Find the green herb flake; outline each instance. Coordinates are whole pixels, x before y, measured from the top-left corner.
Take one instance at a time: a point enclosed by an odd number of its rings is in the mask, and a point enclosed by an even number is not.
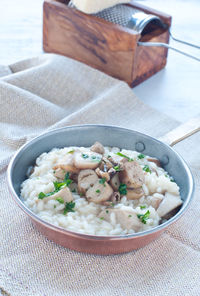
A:
[[[173,177],[170,177],[170,181],[172,182],[176,182],[175,181]]]
[[[100,193],[101,192],[98,188],[96,191],[96,193]]]
[[[145,209],[146,207],[146,205],[142,205],[141,204],[140,209]]]
[[[100,185],[101,184],[104,184],[105,186],[106,178],[103,178],[99,180]]]
[[[111,158],[111,155],[108,155],[107,158]]]
[[[126,195],[127,193],[127,186],[128,185],[124,184],[121,183],[118,190],[120,191],[118,192],[122,195]]]
[[[76,150],[71,150],[66,153],[70,154],[73,154],[75,151]]]
[[[74,212],[75,202],[71,201],[72,202],[66,202],[63,214],[66,215],[66,213],[70,212]]]
[[[145,156],[144,154],[139,154],[138,157],[138,159],[142,159],[146,157]]]
[[[79,194],[81,197],[85,195],[82,193]]]
[[[56,207],[56,205],[54,205],[54,210]]]
[[[112,202],[111,201],[111,206],[114,207],[116,205]]]
[[[120,165],[118,165],[114,167],[115,171],[119,172],[120,170]]]
[[[76,193],[76,189],[74,189],[73,188],[72,193]]]
[[[69,173],[66,173],[65,178],[63,182],[53,182],[54,186],[54,191],[50,192],[46,194],[42,192],[39,193],[38,198],[38,199],[42,199],[46,197],[48,197],[52,195],[53,195],[59,191],[63,188],[70,185],[72,182],[71,178],[70,180],[69,177]]]
[[[149,218],[150,212],[149,210],[144,214],[138,214],[137,216],[143,224],[147,224],[146,223]]]
[[[145,165],[143,168],[144,171],[147,172],[151,173],[151,171],[148,165]]]
[[[57,171],[53,170],[53,174],[55,174],[55,172]]]
[[[135,160],[125,155],[120,152],[117,152],[116,155],[123,157],[127,159],[129,160],[127,161],[131,161]]]
[[[96,156],[93,155],[91,158],[94,159],[96,159]]]
[[[129,218],[133,216],[132,215],[128,215]]]
[[[90,157],[86,154],[82,153],[82,158],[86,159]]]
[[[107,215],[109,212],[107,209],[106,211]]]
[[[56,200],[57,201],[62,204],[64,203],[64,202],[63,198],[59,197],[57,197]]]
[[[100,217],[100,220],[104,220],[104,217]]]
[[[38,196],[38,199],[42,199],[46,197],[46,196],[47,195],[42,192],[40,192]]]

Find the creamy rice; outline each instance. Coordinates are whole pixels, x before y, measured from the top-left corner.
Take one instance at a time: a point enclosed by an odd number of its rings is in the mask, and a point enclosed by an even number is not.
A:
[[[132,229],[125,229],[117,222],[114,212],[110,216],[110,221],[108,222],[100,218],[99,214],[106,206],[92,202],[88,202],[85,197],[80,196],[72,189],[76,189],[76,184],[70,185],[75,203],[74,212],[68,212],[65,216],[63,212],[65,205],[60,203],[56,200],[37,199],[40,192],[48,193],[54,191],[54,186],[53,182],[58,181],[54,175],[53,167],[61,161],[69,151],[78,148],[76,147],[67,147],[62,149],[54,149],[48,153],[44,153],[36,159],[36,165],[33,172],[28,179],[24,181],[21,187],[21,195],[28,208],[29,208],[42,219],[48,222],[65,229],[81,233],[93,235],[115,235],[130,234],[136,232]],[[180,199],[179,188],[177,185],[163,168],[157,166],[156,163],[148,161],[147,157],[140,159],[138,158],[139,152],[122,149],[105,147],[105,155],[116,157],[116,152],[121,152],[129,157],[137,160],[141,167],[148,165],[151,172],[144,172],[145,176],[145,182],[143,185],[144,194],[140,199],[134,200],[128,200],[125,196],[121,198],[120,202],[113,206],[113,209],[121,209],[130,211],[139,215],[144,215],[149,209],[150,213],[145,224],[141,223],[141,227],[139,231],[143,231],[155,227],[162,221],[157,211],[151,204],[152,200],[158,198],[164,199],[166,192],[170,193]],[[77,147],[83,152],[87,152],[89,148]]]

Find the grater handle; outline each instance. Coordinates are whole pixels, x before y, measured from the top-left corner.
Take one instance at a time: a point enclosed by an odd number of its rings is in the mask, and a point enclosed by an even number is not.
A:
[[[190,54],[169,45],[169,44],[157,42],[140,42],[139,40],[138,44],[139,46],[154,47],[164,47],[170,49],[171,49],[177,52],[193,59],[200,62],[200,58],[194,56]]]
[[[200,49],[200,46],[196,44],[194,44],[190,42],[185,41],[177,38],[173,36],[170,29],[168,29],[169,31],[169,33],[172,39],[175,41],[186,45],[189,46],[199,49]]]

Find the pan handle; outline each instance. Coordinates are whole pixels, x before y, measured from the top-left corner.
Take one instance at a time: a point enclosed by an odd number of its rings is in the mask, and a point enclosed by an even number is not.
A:
[[[200,131],[200,116],[197,116],[182,124],[159,139],[161,141],[171,146],[173,146],[179,142],[183,140]]]
[[[163,47],[174,50],[175,51],[181,54],[191,58],[195,60],[200,62],[200,58],[199,58],[188,53],[184,51],[178,49],[174,47],[169,45],[170,44],[159,42],[142,42],[138,41],[138,45],[140,46],[153,47]]]

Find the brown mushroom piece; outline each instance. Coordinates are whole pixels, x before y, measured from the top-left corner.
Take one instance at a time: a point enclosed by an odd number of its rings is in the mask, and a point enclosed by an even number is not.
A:
[[[55,170],[54,171],[54,175],[59,181],[64,180],[66,173],[67,173],[66,170],[62,169],[60,167]]]
[[[89,169],[85,169],[87,170],[81,170],[78,176],[78,192],[85,195],[86,191],[92,186],[93,186],[98,179],[98,177],[96,173],[93,170]]]
[[[123,163],[123,170],[119,172],[119,178],[121,182],[122,183],[126,184],[128,188],[138,188],[142,187],[143,184],[145,179],[144,174],[144,173],[141,167],[138,163],[137,161],[132,161],[124,160]]]
[[[67,155],[64,159],[63,157],[63,160],[52,168],[55,170],[60,169],[70,173],[78,173],[79,171],[79,169],[75,167],[74,162],[74,155],[72,154]]]
[[[141,222],[139,218],[138,220],[137,214],[134,212],[129,210],[119,209],[106,208],[106,209],[100,212],[99,217],[101,219],[103,218],[105,221],[110,222],[111,222],[111,214],[114,213],[115,215],[117,225],[118,224],[120,224],[123,229],[128,229],[128,230],[132,229],[136,232],[140,231],[142,227],[142,223]]]
[[[102,157],[102,155],[98,153],[90,151],[84,152],[83,152],[78,151],[74,153],[74,166],[78,169],[82,169],[80,170],[87,169],[96,169],[99,165],[101,161]]]
[[[158,195],[154,196],[150,196],[149,199],[149,203],[148,201],[149,205],[150,205],[157,210],[159,206],[163,199],[163,196],[161,195],[156,194]]]
[[[96,172],[97,175],[101,178],[105,178],[106,182],[109,182],[110,180],[110,174],[109,176],[108,172],[103,172],[105,171],[100,170],[100,168],[96,168],[95,172]]]
[[[155,158],[148,158],[146,159],[150,162],[154,162],[158,167],[161,167],[161,164],[159,160]]]
[[[104,146],[100,143],[99,142],[95,142],[91,147],[90,150],[92,151],[103,155],[105,152]]]
[[[86,193],[86,197],[88,201],[93,202],[99,204],[105,201],[109,200],[113,192],[113,190],[111,186],[106,182],[101,181],[104,179],[100,179],[95,182],[94,186],[90,187],[87,191]]]
[[[110,183],[110,184],[114,191],[118,191],[119,190],[120,182],[118,173],[117,173],[111,178]]]
[[[158,215],[162,218],[163,217],[170,212],[182,204],[182,201],[179,196],[171,194],[171,193],[166,192],[164,197],[157,210]]]
[[[54,194],[44,198],[43,200],[46,202],[46,201],[51,200],[56,200],[56,198],[61,198],[65,201],[63,202],[69,202],[73,200],[73,197],[71,192],[69,188],[67,187],[65,187],[63,188]]]
[[[127,199],[131,200],[135,200],[140,198],[144,195],[144,191],[143,191],[142,187],[138,188],[127,188],[127,193],[126,195]]]

